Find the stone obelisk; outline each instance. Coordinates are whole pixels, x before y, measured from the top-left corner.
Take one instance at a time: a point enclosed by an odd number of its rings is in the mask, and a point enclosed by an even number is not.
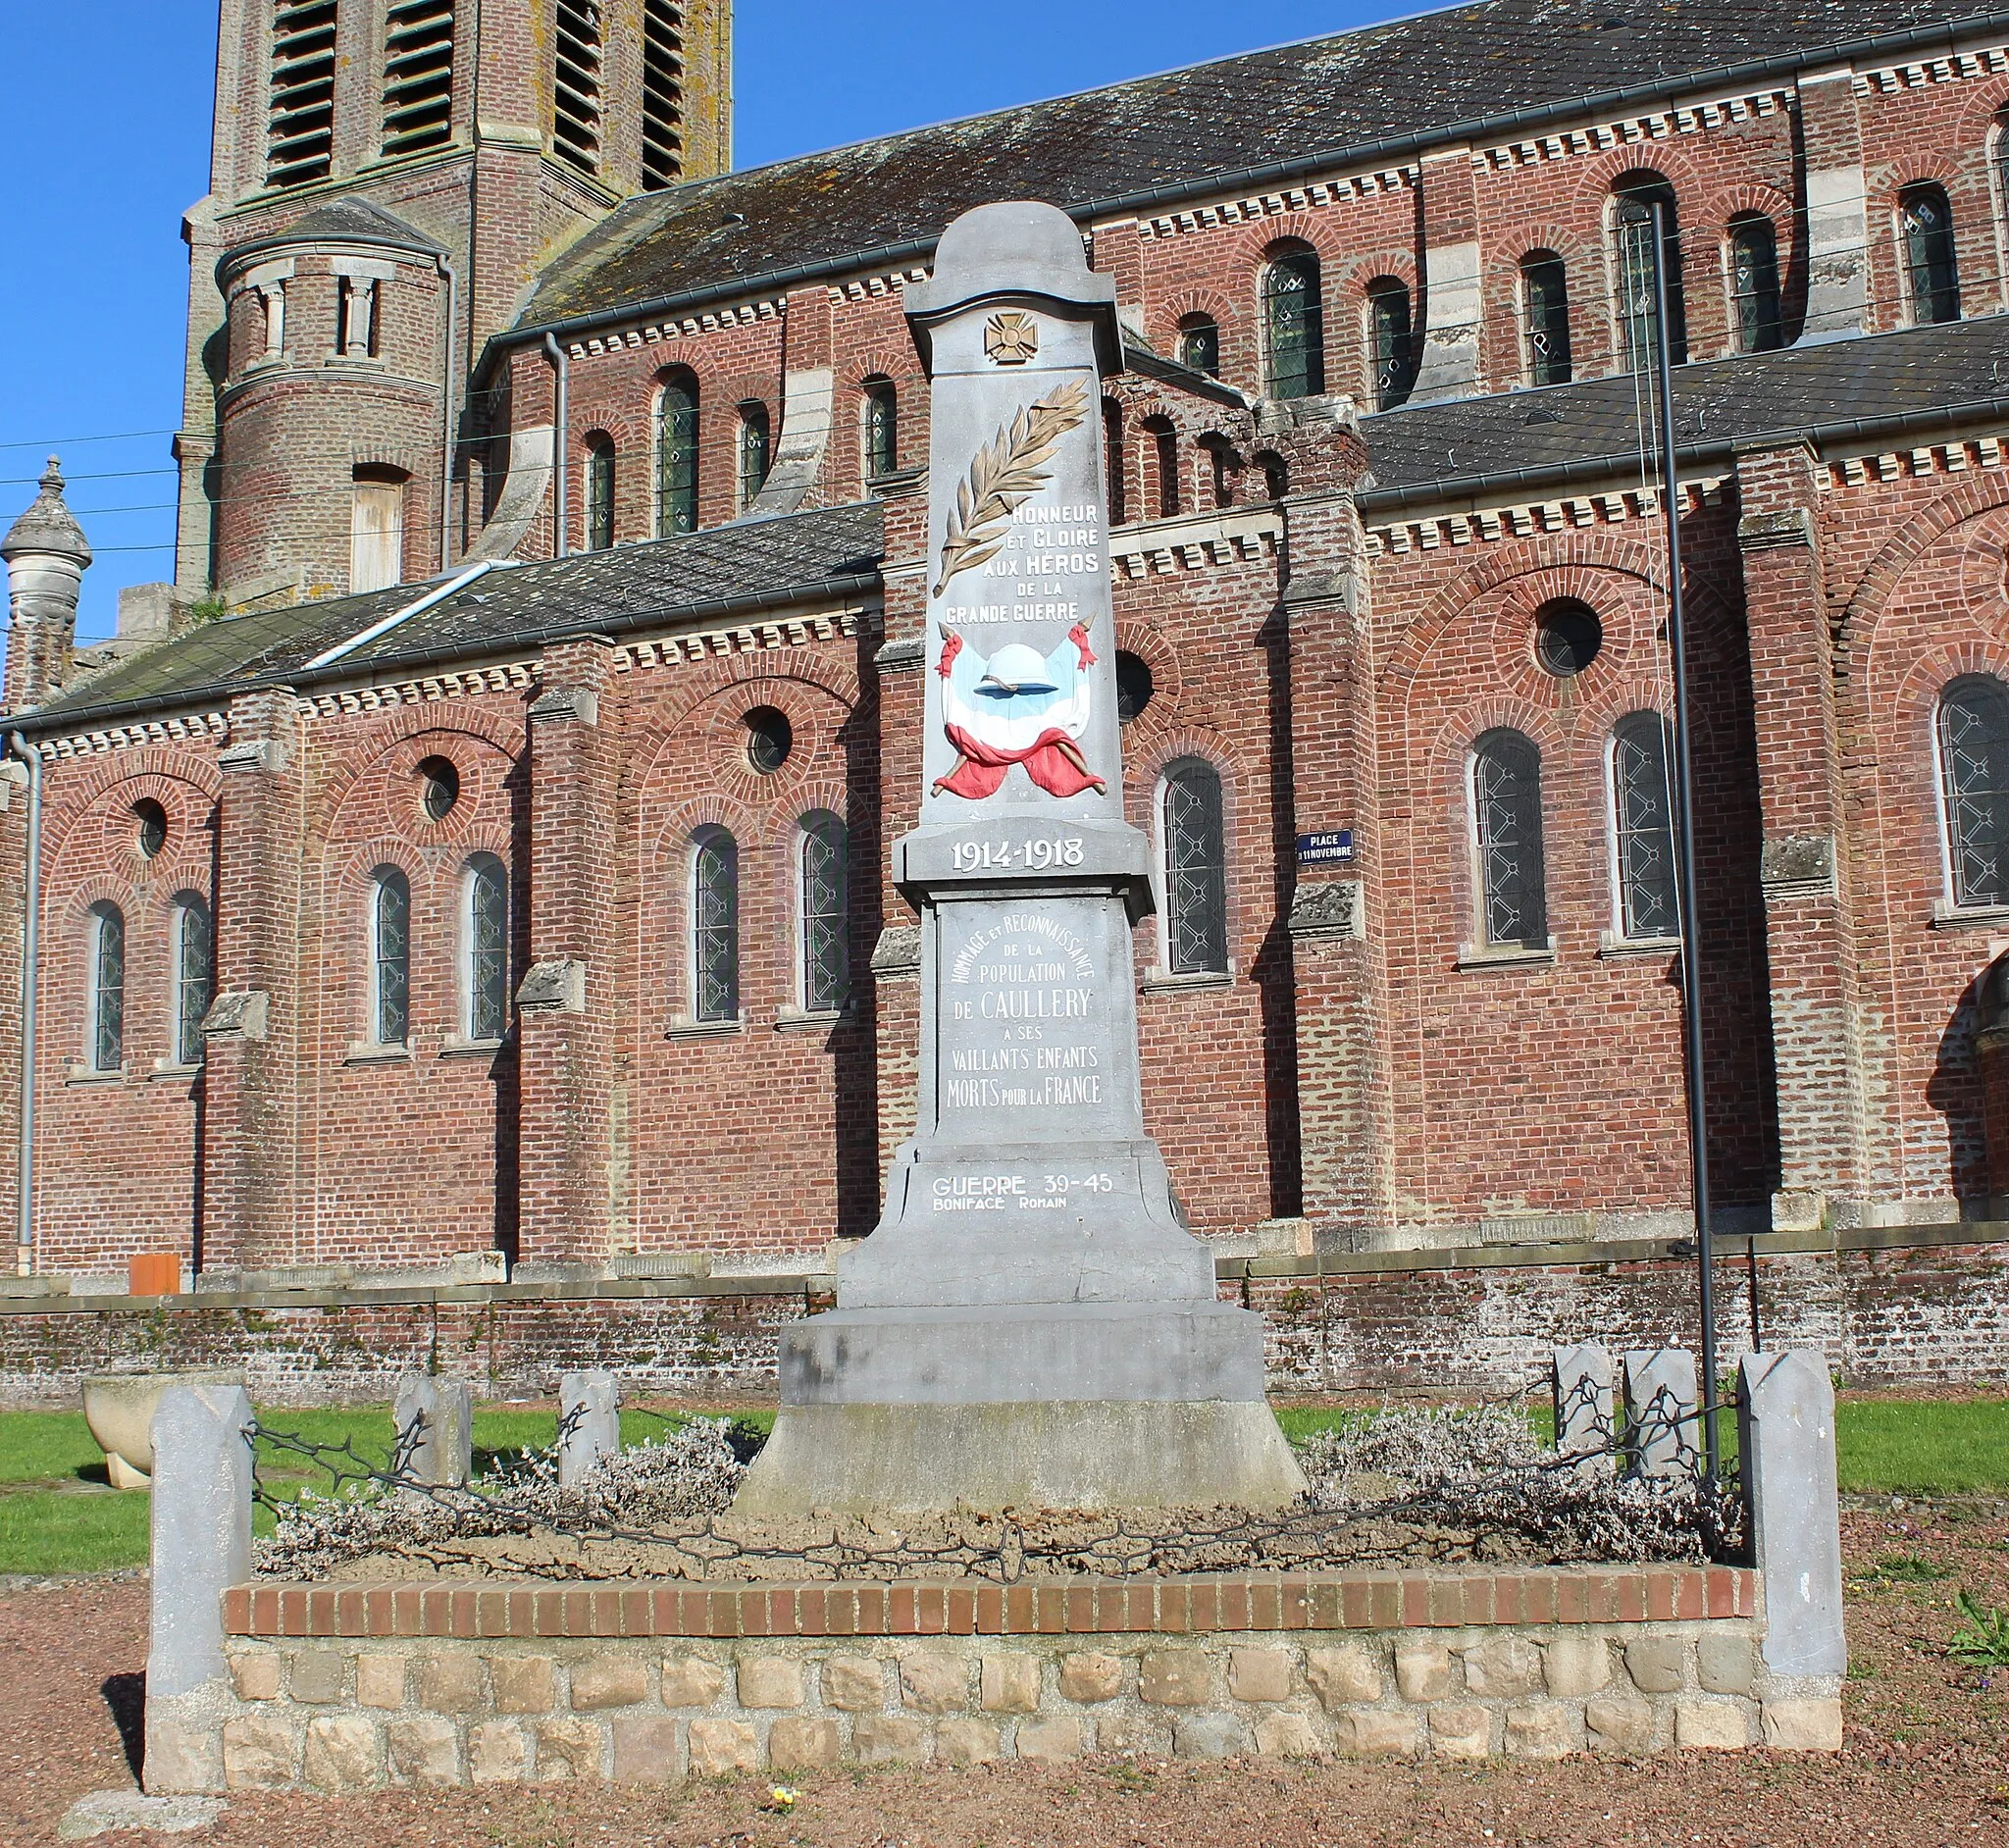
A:
[[[785,1330],[781,1347],[782,1412],[739,1498],[746,1513],[1284,1503],[1305,1485],[1264,1398],[1260,1318],[1217,1300],[1212,1254],[1180,1223],[1161,1155],[1143,1125],[1131,929],[1153,907],[1148,843],[1124,820],[1101,424],[1101,377],[1119,364],[1112,282],[1089,271],[1076,226],[1052,205],[1005,202],[969,211],[944,232],[931,282],[906,289],[908,323],[933,385],[924,764],[919,825],[896,845],[895,880],[922,916],[918,1127],[894,1157],[878,1229],[839,1260],[839,1308]]]

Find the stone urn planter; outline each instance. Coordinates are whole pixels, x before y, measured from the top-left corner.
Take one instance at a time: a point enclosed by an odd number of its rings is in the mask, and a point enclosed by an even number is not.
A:
[[[81,1387],[83,1410],[91,1435],[105,1454],[108,1476],[115,1489],[148,1488],[154,1464],[151,1426],[162,1394],[171,1384],[245,1384],[246,1374],[241,1368],[168,1370],[144,1374],[106,1374],[87,1377]]]

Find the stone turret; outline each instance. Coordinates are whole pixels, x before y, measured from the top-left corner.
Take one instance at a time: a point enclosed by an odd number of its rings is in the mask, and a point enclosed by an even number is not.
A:
[[[36,498],[15,523],[0,546],[9,573],[11,623],[6,660],[4,706],[16,712],[41,703],[61,687],[71,671],[81,576],[94,557],[84,533],[63,499],[64,484],[57,457],[51,456]]]

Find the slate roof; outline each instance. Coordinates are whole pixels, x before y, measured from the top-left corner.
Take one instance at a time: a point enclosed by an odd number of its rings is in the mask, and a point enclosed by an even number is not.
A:
[[[1644,92],[1663,79],[1766,61],[1820,63],[1820,48],[1967,18],[1954,0],[1480,0],[1476,3],[878,139],[642,196],[623,205],[545,270],[518,324],[537,326],[711,286],[751,286],[766,274],[840,260],[849,253],[932,238],[963,209],[999,198],[1033,197],[1074,208],[1159,188],[1178,190],[1272,163],[1365,158],[1376,144],[1481,119],[1627,90]]]
[[[568,635],[756,622],[760,610],[875,590],[883,546],[880,504],[867,502],[713,528],[692,536],[491,571],[459,592],[356,649],[319,676],[302,673],[307,663],[427,593],[426,585],[257,613],[209,625],[106,668],[18,721],[28,733],[49,733],[120,710],[178,708],[223,700],[247,686],[424,669],[489,659]],[[1738,438],[1816,429],[1844,443],[1852,434],[1898,447],[1944,438],[1941,431],[2009,422],[2009,315],[1679,368],[1674,375],[1677,441],[1685,460],[1728,452]],[[1641,449],[1635,380],[1627,376],[1485,398],[1401,408],[1363,420],[1374,479],[1362,503],[1369,520],[1406,504],[1446,503],[1524,475],[1530,483],[1627,476]]]
[[[691,536],[489,571],[462,590],[344,656],[328,674],[419,669],[430,664],[489,658],[565,635],[696,625],[715,619],[758,620],[754,605],[778,607],[875,589],[881,546],[880,508],[873,502],[708,529]],[[26,729],[42,733],[109,706],[161,707],[223,699],[259,683],[298,684],[306,664],[438,587],[417,584],[379,592],[294,605],[214,622],[91,676],[21,720]]]
[[[428,252],[444,252],[445,247],[433,237],[384,208],[360,197],[346,196],[315,205],[278,235],[288,241],[312,239],[330,241],[355,240],[405,247]]]
[[[63,497],[65,485],[57,456],[52,455],[38,483],[38,496],[15,521],[0,543],[0,558],[11,559],[17,555],[40,552],[70,557],[87,568],[94,556],[86,536]]]
[[[1761,434],[1821,428],[1837,436],[1836,425],[1910,422],[1922,427],[1956,410],[2009,399],[2009,317],[1998,316],[1685,366],[1673,372],[1676,446],[1688,455]],[[1536,476],[1601,474],[1640,452],[1642,393],[1632,375],[1488,397],[1406,407],[1362,419],[1374,485],[1362,500],[1366,509],[1446,498],[1474,477],[1493,481],[1521,472]]]

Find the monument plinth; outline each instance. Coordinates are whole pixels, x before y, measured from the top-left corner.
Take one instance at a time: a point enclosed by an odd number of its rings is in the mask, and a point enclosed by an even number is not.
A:
[[[1181,1224],[1162,1157],[1142,1122],[1131,927],[1153,907],[1149,843],[1124,820],[1101,428],[1101,377],[1119,363],[1112,282],[1089,271],[1075,225],[1053,206],[1010,202],[965,213],[942,236],[932,282],[906,290],[906,313],[933,386],[923,795],[917,827],[895,847],[895,879],[921,914],[921,1048],[917,1131],[893,1159],[880,1226],[839,1261],[839,1309],[786,1330],[781,1345],[782,1413],[736,1505],[750,1513],[1284,1503],[1305,1485],[1264,1399],[1260,1318],[1217,1301],[1211,1253]]]

